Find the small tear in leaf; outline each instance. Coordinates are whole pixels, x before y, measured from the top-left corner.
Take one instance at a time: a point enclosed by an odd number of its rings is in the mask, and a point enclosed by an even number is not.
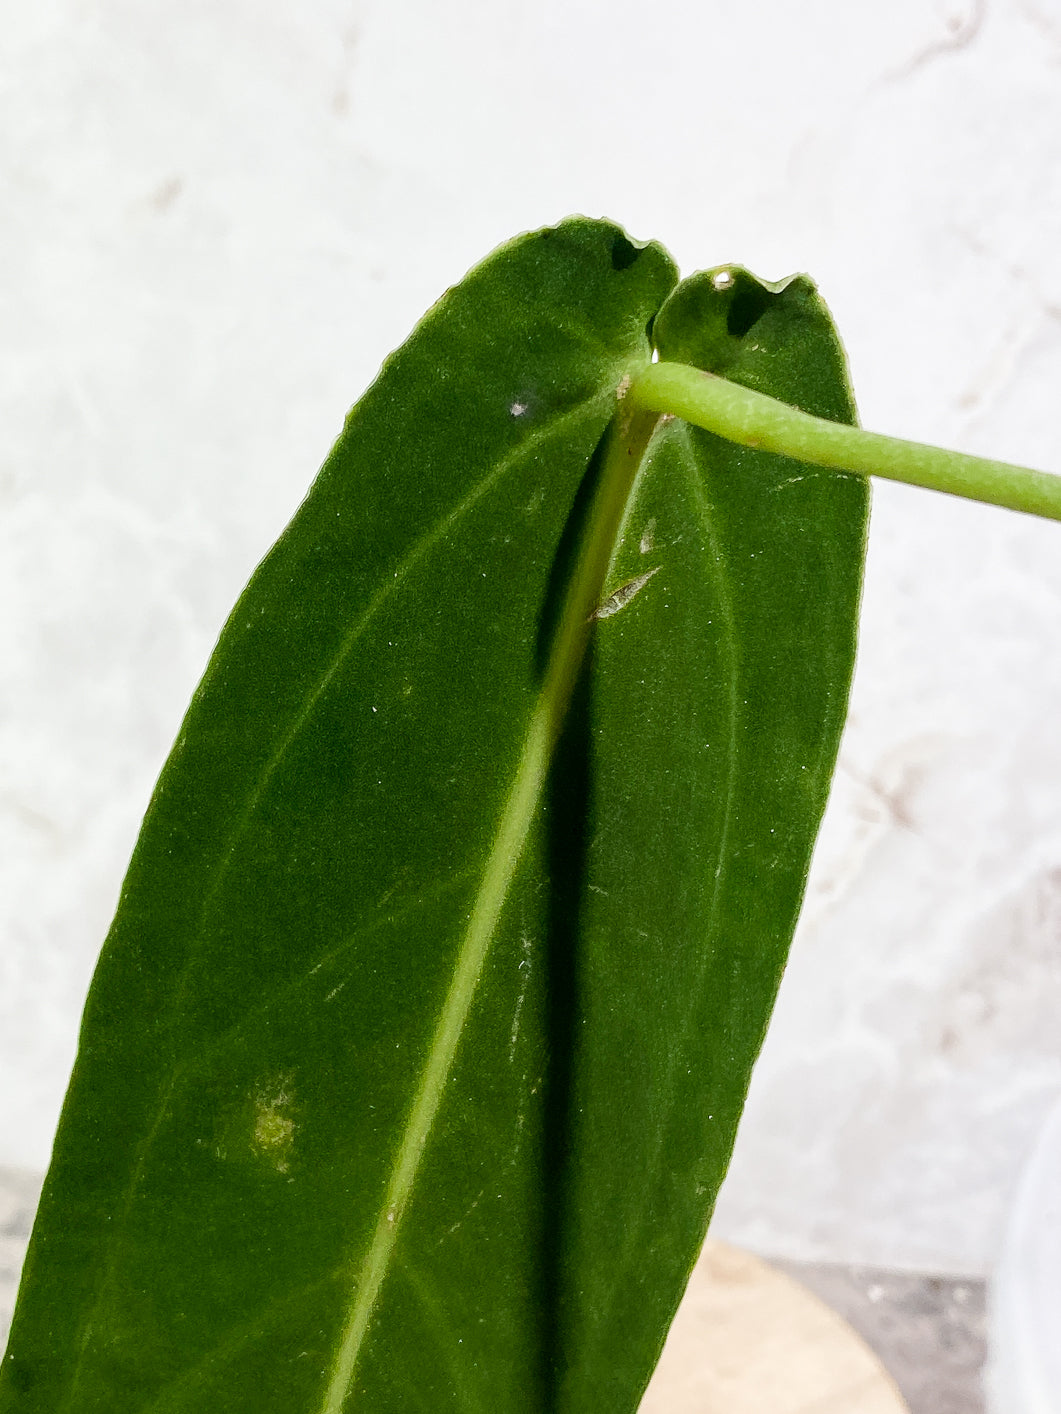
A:
[[[730,288],[734,283],[734,277],[731,271],[727,270],[720,270],[712,276],[712,285],[715,290],[721,291]]]
[[[657,566],[647,572],[626,582],[613,592],[598,608],[591,616],[591,620],[611,617],[629,604],[659,570],[662,566]]]

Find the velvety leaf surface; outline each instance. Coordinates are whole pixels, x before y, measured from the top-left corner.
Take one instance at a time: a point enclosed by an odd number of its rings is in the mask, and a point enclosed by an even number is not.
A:
[[[699,1247],[730,1155],[754,1060],[760,1049],[801,902],[810,855],[835,763],[853,664],[868,504],[868,483],[741,448],[674,420],[666,422],[653,444],[612,573],[615,585],[648,579],[630,604],[597,627],[585,734],[591,784],[578,952],[576,1045],[568,1143],[574,1156],[568,1189],[570,1302],[560,1323],[574,1356],[565,1377],[565,1409],[628,1409],[626,1387],[648,1377]],[[661,357],[705,368],[834,420],[855,420],[844,357],[829,316],[808,279],[764,285],[730,266],[685,280],[653,326]]]
[[[672,295],[674,268],[658,246],[636,247],[608,224],[576,220],[505,246],[438,304],[357,407],[311,494],[236,606],[158,785],[97,972],[0,1384],[3,1414],[339,1413],[520,1414],[635,1410],[707,1223],[787,947],[839,736],[852,660],[866,500],[864,485],[729,447],[670,422],[655,439],[604,588],[593,648],[545,796],[519,852],[403,1212],[388,1210],[388,1196],[440,1014],[480,901],[512,783],[522,769],[564,580],[620,382],[647,361],[652,317],[665,355],[714,367],[830,417],[851,415],[842,360],[828,321],[805,282],[770,290],[741,275],[728,292],[697,278]],[[336,1378],[359,1298],[380,1279],[348,1383]]]

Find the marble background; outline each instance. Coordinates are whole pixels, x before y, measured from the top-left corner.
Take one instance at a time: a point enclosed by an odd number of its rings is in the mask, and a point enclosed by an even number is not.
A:
[[[0,96],[0,1165],[44,1168],[88,981],[149,792],[222,621],[243,582],[292,512],[355,397],[433,299],[501,239],[577,210],[618,219],[636,236],[661,238],[687,271],[733,259],[774,280],[801,268],[816,277],[844,333],[866,426],[1061,471],[1061,3],[1057,0],[746,1],[539,0],[302,0],[39,0],[4,7]],[[717,1233],[778,1256],[980,1274],[991,1264],[1019,1163],[1061,1080],[1061,527],[900,487],[876,488],[859,667],[843,756],[796,946],[718,1215]]]

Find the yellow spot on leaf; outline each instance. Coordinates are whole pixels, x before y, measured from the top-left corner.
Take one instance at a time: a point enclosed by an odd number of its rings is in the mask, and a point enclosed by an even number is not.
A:
[[[286,1076],[259,1088],[253,1098],[253,1126],[251,1146],[255,1153],[268,1161],[281,1173],[288,1172],[296,1129],[292,1113],[291,1076]]]

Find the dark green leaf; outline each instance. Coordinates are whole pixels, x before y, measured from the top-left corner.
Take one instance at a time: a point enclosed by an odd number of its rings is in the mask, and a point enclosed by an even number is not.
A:
[[[791,931],[839,735],[851,665],[865,514],[865,486],[734,449],[671,422],[655,439],[603,586],[591,653],[543,799],[523,790],[527,830],[511,827],[535,751],[556,636],[581,641],[586,614],[559,610],[595,484],[627,447],[604,437],[623,379],[645,365],[653,315],[664,354],[703,364],[725,352],[728,373],[829,416],[851,415],[836,337],[809,287],[682,285],[659,246],[636,247],[608,224],[573,221],[506,246],[439,303],[358,406],[306,502],[235,608],[156,790],[94,983],[0,1385],[2,1414],[247,1414],[624,1412],[635,1409],[697,1250],[725,1164]],[[733,290],[761,300],[751,320]]]

